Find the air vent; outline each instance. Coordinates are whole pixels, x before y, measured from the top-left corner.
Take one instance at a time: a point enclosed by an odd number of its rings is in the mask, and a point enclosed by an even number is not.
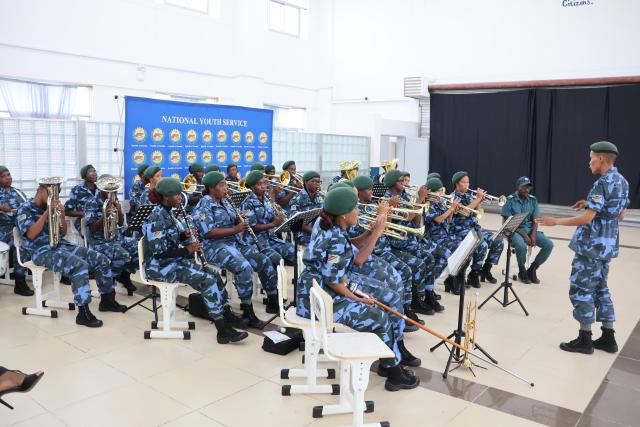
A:
[[[423,77],[404,77],[404,96],[417,99],[429,98],[428,85],[428,78],[421,76]]]

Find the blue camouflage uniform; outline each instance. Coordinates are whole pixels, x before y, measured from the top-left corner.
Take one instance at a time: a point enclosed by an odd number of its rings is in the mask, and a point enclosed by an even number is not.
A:
[[[130,189],[129,194],[129,198],[131,205],[131,210],[130,208],[131,213],[134,213],[138,205],[137,201],[141,199],[140,198],[145,189],[145,185],[141,179],[134,182],[134,183]]]
[[[201,293],[209,314],[214,319],[221,318],[224,311],[224,305],[227,298],[223,283],[220,277],[215,271],[199,265],[185,253],[185,248],[180,247],[187,243],[181,225],[175,218],[170,209],[158,204],[154,209],[141,229],[145,240],[145,259],[146,273],[150,279],[166,282],[179,282],[189,284],[192,288]]]
[[[399,293],[390,290],[386,284],[375,279],[353,272],[354,249],[346,231],[335,225],[326,231],[320,228],[320,218],[315,221],[310,241],[303,257],[305,268],[301,274],[297,291],[297,315],[310,318],[310,292],[314,278],[322,288],[333,297],[333,321],[348,326],[357,331],[376,333],[386,345],[394,351],[395,360],[382,359],[380,364],[387,367],[397,365],[402,359],[397,344],[399,335],[404,329],[404,320],[398,317],[391,318],[387,312],[376,306],[370,306],[337,294],[331,290],[329,285],[350,282],[356,283],[359,289],[397,310],[402,310],[402,299]]]
[[[265,292],[269,295],[277,294],[277,273],[270,258],[258,250],[254,244],[248,245],[238,233],[217,239],[203,239],[203,247],[208,262],[233,273],[235,278],[235,285],[240,298],[243,303],[250,303],[253,292],[253,271],[257,272]],[[211,196],[206,195],[199,202],[194,211],[194,224],[201,236],[203,236],[214,228],[230,228],[236,226],[236,214],[229,202],[218,203]]]
[[[10,246],[10,254],[14,270],[14,274],[18,276],[25,276],[27,273],[27,269],[19,265],[17,261],[17,254],[14,246],[13,245],[13,229],[16,225],[16,218],[17,214],[14,212],[8,213],[0,212],[0,240]],[[13,187],[9,188],[4,188],[0,187],[0,205],[9,205],[13,209],[17,209],[24,201],[17,191]]]
[[[289,214],[292,215],[296,213],[320,208],[323,206],[324,194],[321,192],[316,193],[315,197],[312,200],[305,187],[303,188],[290,200],[289,207]],[[299,245],[307,245],[311,235],[303,231],[300,231],[297,236]]]
[[[48,220],[45,224],[42,231],[32,240],[27,237],[27,233],[30,227],[34,225],[45,211],[37,206],[33,201],[29,200],[21,205],[17,213],[18,217],[17,221],[19,230],[24,239],[22,247],[29,258],[37,265],[43,266],[57,273],[70,279],[76,305],[81,306],[89,304],[91,300],[91,292],[89,282],[89,272],[93,273],[101,295],[112,292],[114,288],[113,276],[111,272],[109,258],[93,250],[71,244],[61,237],[56,247],[51,247],[49,243]]]
[[[151,200],[150,202],[149,197],[150,188],[148,187],[144,187],[142,191],[138,193],[137,192],[134,199],[133,195],[131,201],[137,206],[151,204]]]
[[[612,168],[595,181],[587,198],[587,208],[597,212],[591,223],[578,226],[568,247],[575,252],[571,270],[569,296],[574,308],[573,313],[574,318],[582,324],[594,324],[594,311],[596,322],[615,322],[615,316],[614,309],[607,283],[610,260],[618,256],[619,252],[619,215],[630,205],[629,194],[629,184],[616,168]]]
[[[65,204],[65,210],[81,211],[84,212],[86,204],[91,200],[98,198],[99,190],[96,188],[91,190],[84,181],[82,184],[77,185],[72,188],[68,199]],[[76,229],[80,231],[80,218],[75,218],[73,223]]]
[[[537,200],[534,196],[530,194],[522,201],[516,192],[507,197],[507,200],[501,211],[501,215],[506,218],[521,213],[529,213],[520,225],[518,230],[530,235],[532,231],[534,217],[540,217],[540,212]],[[543,264],[549,257],[553,248],[553,242],[540,231],[536,230],[536,246],[541,248],[536,257],[535,262],[538,266]],[[511,235],[510,242],[516,252],[516,256],[519,267],[525,267],[527,247],[524,239],[520,233],[516,232]]]
[[[264,193],[262,201],[257,196],[252,192],[241,204],[240,209],[243,213],[247,222],[253,227],[258,224],[267,224],[273,221],[276,216],[276,211],[268,195]],[[259,233],[255,233],[264,248],[269,248],[291,263],[295,262],[295,248],[291,243],[277,237],[270,229]]]
[[[436,202],[430,202],[429,211],[425,212],[424,219],[425,230],[424,241],[429,243],[430,247],[436,247],[433,251],[436,260],[436,264],[434,270],[434,276],[439,277],[447,264],[447,260],[456,249],[458,242],[451,234],[450,229],[451,225],[448,219],[438,224],[434,219],[444,214],[448,209],[444,204]]]

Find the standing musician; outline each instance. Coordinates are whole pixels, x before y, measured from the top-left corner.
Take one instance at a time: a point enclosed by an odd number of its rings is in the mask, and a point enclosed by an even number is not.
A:
[[[210,165],[205,168],[204,173],[205,175],[210,172],[220,172],[220,167],[216,165]]]
[[[297,315],[310,318],[310,307],[309,294],[314,279],[333,299],[333,321],[346,325],[358,331],[375,333],[395,354],[394,359],[381,359],[378,372],[382,376],[387,376],[385,388],[390,391],[415,388],[421,382],[412,372],[402,368],[402,351],[410,354],[400,339],[404,321],[401,317],[391,319],[386,312],[373,305],[371,299],[358,297],[351,291],[349,285],[357,285],[358,289],[394,307],[402,307],[402,298],[400,294],[389,289],[387,284],[352,271],[353,265],[363,263],[372,252],[377,238],[381,236],[385,228],[385,221],[389,207],[384,204],[380,206],[377,219],[370,234],[361,247],[356,248],[346,232],[348,228],[358,223],[357,197],[354,191],[346,188],[337,188],[328,193],[319,219],[315,222],[312,235],[303,259],[306,267],[300,276],[297,297]]]
[[[12,186],[12,177],[10,171],[4,166],[0,166],[0,240],[10,246],[9,257],[14,269],[14,281],[15,279],[14,293],[23,296],[32,296],[34,292],[29,287],[26,282],[27,269],[21,266],[17,261],[17,254],[15,246],[13,244],[13,229],[16,225],[16,213],[19,206],[26,201],[26,197],[23,193]]]
[[[98,190],[96,186],[97,174],[96,169],[91,165],[89,164],[82,167],[80,171],[80,175],[84,182],[73,187],[69,197],[65,204],[65,210],[64,215],[77,218],[74,222],[74,226],[79,230],[80,226],[80,218],[84,217],[85,213],[85,204],[92,199],[96,199],[98,194]]]
[[[276,313],[280,310],[277,298],[277,273],[270,259],[259,251],[254,241],[250,244],[242,238],[241,233],[249,232],[250,224],[238,216],[236,211],[226,196],[228,192],[228,185],[221,173],[212,172],[204,176],[205,194],[194,210],[194,223],[203,239],[203,247],[208,261],[212,264],[230,271],[235,276],[235,285],[241,301],[242,316],[252,328],[260,328],[265,325],[254,313],[252,302],[253,286],[253,271],[257,272],[268,299],[267,306],[267,313]]]
[[[149,198],[151,190],[155,189],[156,185],[163,177],[163,172],[161,168],[157,166],[150,166],[144,170],[143,174],[146,181],[148,181],[148,188],[146,185],[143,191],[133,202],[138,206],[149,204],[155,204],[158,202]]]
[[[505,220],[510,216],[522,213],[528,213],[528,215],[520,225],[516,232],[512,234],[510,241],[515,250],[519,270],[518,279],[525,284],[533,283],[540,284],[536,271],[549,257],[553,248],[553,242],[542,233],[544,232],[538,231],[538,225],[534,220],[540,216],[540,212],[537,200],[531,193],[533,185],[529,178],[524,176],[517,179],[516,184],[516,192],[508,196],[505,204],[502,208],[501,214]],[[525,266],[527,247],[534,247],[539,246],[541,249],[527,270]]]
[[[269,186],[272,195],[267,194],[266,191],[268,185],[267,180],[262,172],[256,170],[249,173],[246,179],[246,187],[252,191],[247,198],[246,197],[239,208],[244,214],[247,221],[254,231],[257,237],[265,249],[264,253],[277,265],[280,259],[284,259],[292,265],[295,260],[295,248],[291,243],[277,237],[271,231],[283,223],[286,219],[280,207],[273,202],[275,190],[273,186]],[[276,252],[275,257],[267,252]]]
[[[617,352],[618,348],[614,335],[613,324],[615,320],[614,308],[607,282],[610,261],[619,255],[619,221],[624,219],[629,203],[629,184],[614,165],[619,153],[617,148],[612,142],[602,141],[591,145],[589,166],[592,174],[600,176],[594,183],[586,199],[575,203],[573,209],[586,209],[582,215],[569,218],[542,217],[536,221],[543,226],[563,225],[568,226],[578,226],[569,245],[575,253],[572,263],[569,296],[574,308],[573,316],[580,324],[579,336],[570,342],[560,344],[560,348],[565,351],[592,354],[595,348],[611,353]],[[602,322],[602,336],[592,342],[591,328],[594,321]]]
[[[324,198],[324,194],[320,190],[322,182],[319,173],[314,171],[308,171],[303,176],[303,189],[298,192],[289,203],[289,210],[291,214],[295,214],[297,212],[307,211],[322,207]],[[298,243],[305,246],[309,241],[312,228],[306,225],[302,227],[302,231],[298,233]]]
[[[145,190],[145,186],[149,183],[144,174],[145,170],[150,166],[147,164],[143,164],[137,167],[137,174],[140,179],[135,181],[131,188],[129,192],[130,206],[130,214],[134,214],[138,206],[135,201],[140,199],[141,195]]]
[[[276,202],[282,207],[286,210],[290,210],[290,203],[292,199],[296,196],[297,192],[290,189],[284,188],[276,194]],[[288,172],[291,178],[289,184],[292,186],[301,188],[301,183],[295,178],[297,170],[295,161],[289,160],[284,162],[282,166],[282,170]]]
[[[104,255],[111,260],[112,276],[126,288],[130,295],[137,289],[130,279],[130,274],[138,270],[138,242],[136,238],[125,236],[120,228],[124,226],[124,217],[120,203],[116,200],[114,204],[109,204],[106,215],[117,214],[118,224],[115,235],[111,240],[105,239],[103,206],[108,197],[108,192],[100,191],[97,199],[90,200],[85,207],[85,219],[88,230],[87,241],[87,246],[91,249]],[[110,175],[102,175],[101,180]]]
[[[179,206],[181,202],[182,185],[178,180],[171,178],[163,178],[152,191],[153,196],[161,200],[143,226],[143,233],[145,240],[146,272],[150,279],[166,282],[177,282],[188,283],[192,288],[201,293],[209,315],[213,320],[217,330],[217,343],[222,344],[241,341],[249,335],[243,331],[237,331],[227,322],[227,315],[229,311],[225,306],[225,296],[224,287],[218,274],[207,267],[197,264],[192,257],[195,252],[202,249],[201,243],[191,241],[191,230],[182,231],[182,227],[172,213],[172,208]]]
[[[57,209],[61,214],[65,209],[60,201],[55,199],[52,206],[47,206],[48,200],[48,192],[45,185],[39,185],[34,198],[22,204],[18,210],[17,226],[24,239],[22,246],[32,261],[37,265],[43,266],[65,277],[69,277],[74,295],[74,301],[78,308],[76,319],[76,324],[91,327],[100,327],[103,323],[94,316],[88,307],[91,301],[91,291],[89,283],[89,274],[94,274],[101,296],[99,311],[124,312],[127,307],[118,303],[115,298],[114,283],[110,268],[110,262],[107,257],[93,250],[72,244],[64,239],[60,238],[56,246],[52,247],[49,240],[49,230],[48,213],[49,209]],[[67,222],[61,219],[60,223],[59,236],[64,236],[67,231]]]
[[[202,179],[204,175],[204,167],[199,163],[195,163],[190,165],[188,169],[190,174],[195,178],[196,182],[196,189],[202,185]],[[193,191],[188,197],[187,205],[186,209],[187,213],[191,214],[195,206],[199,201],[203,194],[199,191]]]
[[[492,234],[479,226],[477,218],[473,215],[464,216],[458,213],[453,217],[451,230],[457,241],[457,243],[461,242],[472,228],[475,228],[484,239],[474,253],[471,268],[472,269],[467,278],[468,284],[476,288],[480,287],[479,277],[484,281],[486,280],[491,283],[496,283],[497,279],[492,276],[491,271],[492,266],[498,263],[504,244],[503,240],[495,241],[492,240]],[[482,189],[478,187],[475,198],[469,188],[470,183],[467,171],[457,171],[452,178],[452,183],[455,185],[454,198],[459,200],[460,204],[468,207],[471,209],[477,209],[484,199],[486,192]],[[461,271],[461,277],[458,278],[460,283],[465,271]]]
[[[239,182],[240,180],[238,172],[238,168],[237,165],[232,163],[227,166],[227,174],[225,179],[228,181]]]

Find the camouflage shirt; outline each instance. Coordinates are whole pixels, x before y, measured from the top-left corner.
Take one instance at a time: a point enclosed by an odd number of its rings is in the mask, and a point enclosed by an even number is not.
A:
[[[240,209],[248,222],[252,227],[258,224],[267,224],[273,221],[276,216],[276,212],[268,194],[264,194],[262,201],[252,192],[241,204]],[[256,235],[265,246],[268,245],[269,235],[269,230],[256,233]]]
[[[32,257],[36,257],[41,252],[45,252],[51,249],[49,243],[48,219],[47,219],[41,232],[32,240],[27,237],[27,232],[38,220],[45,210],[40,208],[31,200],[29,200],[18,207],[17,216],[17,225],[21,235],[23,236],[23,241],[22,248],[28,252]],[[61,237],[60,242],[64,241]]]
[[[476,228],[479,224],[475,215],[466,216],[459,214],[454,214],[451,222],[449,228],[451,234],[464,237],[472,228]],[[453,193],[456,199],[459,199],[461,205],[467,206],[475,199],[472,193],[469,191],[463,194],[459,193],[457,190]]]
[[[135,182],[130,189],[129,194],[129,199],[132,201],[138,200],[141,195],[144,191],[145,189],[145,185],[142,181],[142,180],[135,181]]]
[[[175,218],[171,210],[166,208],[162,204],[157,204],[142,227],[142,232],[146,242],[145,253],[145,261],[147,268],[159,271],[170,266],[175,263],[177,258],[158,258],[157,256],[173,249],[179,248],[183,244],[185,235],[182,232],[180,224]]]
[[[194,210],[193,215],[194,225],[198,230],[199,235],[203,236],[214,228],[230,228],[236,226],[236,211],[230,206],[231,202],[225,201],[221,203],[216,202],[211,196],[206,195],[199,201]],[[202,238],[205,249],[221,245],[237,243],[242,244],[242,239],[239,233],[216,239],[206,239]]]
[[[8,205],[12,209],[18,209],[19,206],[26,201],[13,187],[7,188],[0,187],[0,205]],[[12,228],[16,225],[16,216],[15,212],[0,212],[0,233],[7,232],[11,233]]]
[[[431,202],[429,208],[428,212],[426,212],[424,216],[425,234],[425,239],[427,239],[436,242],[441,242],[450,238],[449,230],[450,226],[450,221],[447,219],[439,223],[435,222],[435,218],[444,214],[449,209],[442,203]]]
[[[289,211],[293,214],[297,212],[301,212],[311,210],[318,208],[322,208],[324,198],[324,194],[321,192],[316,193],[315,197],[312,199],[307,191],[304,188],[298,192],[297,195],[292,198],[289,204]]]

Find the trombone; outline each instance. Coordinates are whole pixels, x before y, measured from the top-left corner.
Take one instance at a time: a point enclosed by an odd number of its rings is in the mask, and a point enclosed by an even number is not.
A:
[[[498,197],[487,194],[485,194],[484,198],[489,201],[492,202],[497,202],[499,206],[504,206],[506,203],[506,196],[502,195]],[[477,194],[477,190],[468,190],[473,194],[475,198]]]
[[[278,185],[288,191],[294,192],[298,192],[302,189],[295,186],[289,185],[291,180],[291,175],[288,171],[284,171],[277,175],[273,174],[265,175],[265,177],[270,178],[274,178],[280,181]],[[298,174],[294,175],[295,179],[298,179]],[[274,185],[270,180],[269,184]],[[299,182],[302,183],[301,177]]]
[[[239,182],[231,181],[227,181],[227,184],[229,188],[229,190],[235,193],[242,193],[250,191],[246,186],[246,179],[242,178]]]
[[[410,234],[416,236],[420,240],[424,237],[425,227],[423,226],[419,228],[414,228],[386,221],[385,226],[384,235],[402,240],[407,240]],[[377,220],[377,214],[360,214],[358,218],[358,225],[367,230],[372,230],[373,226],[372,224]]]

